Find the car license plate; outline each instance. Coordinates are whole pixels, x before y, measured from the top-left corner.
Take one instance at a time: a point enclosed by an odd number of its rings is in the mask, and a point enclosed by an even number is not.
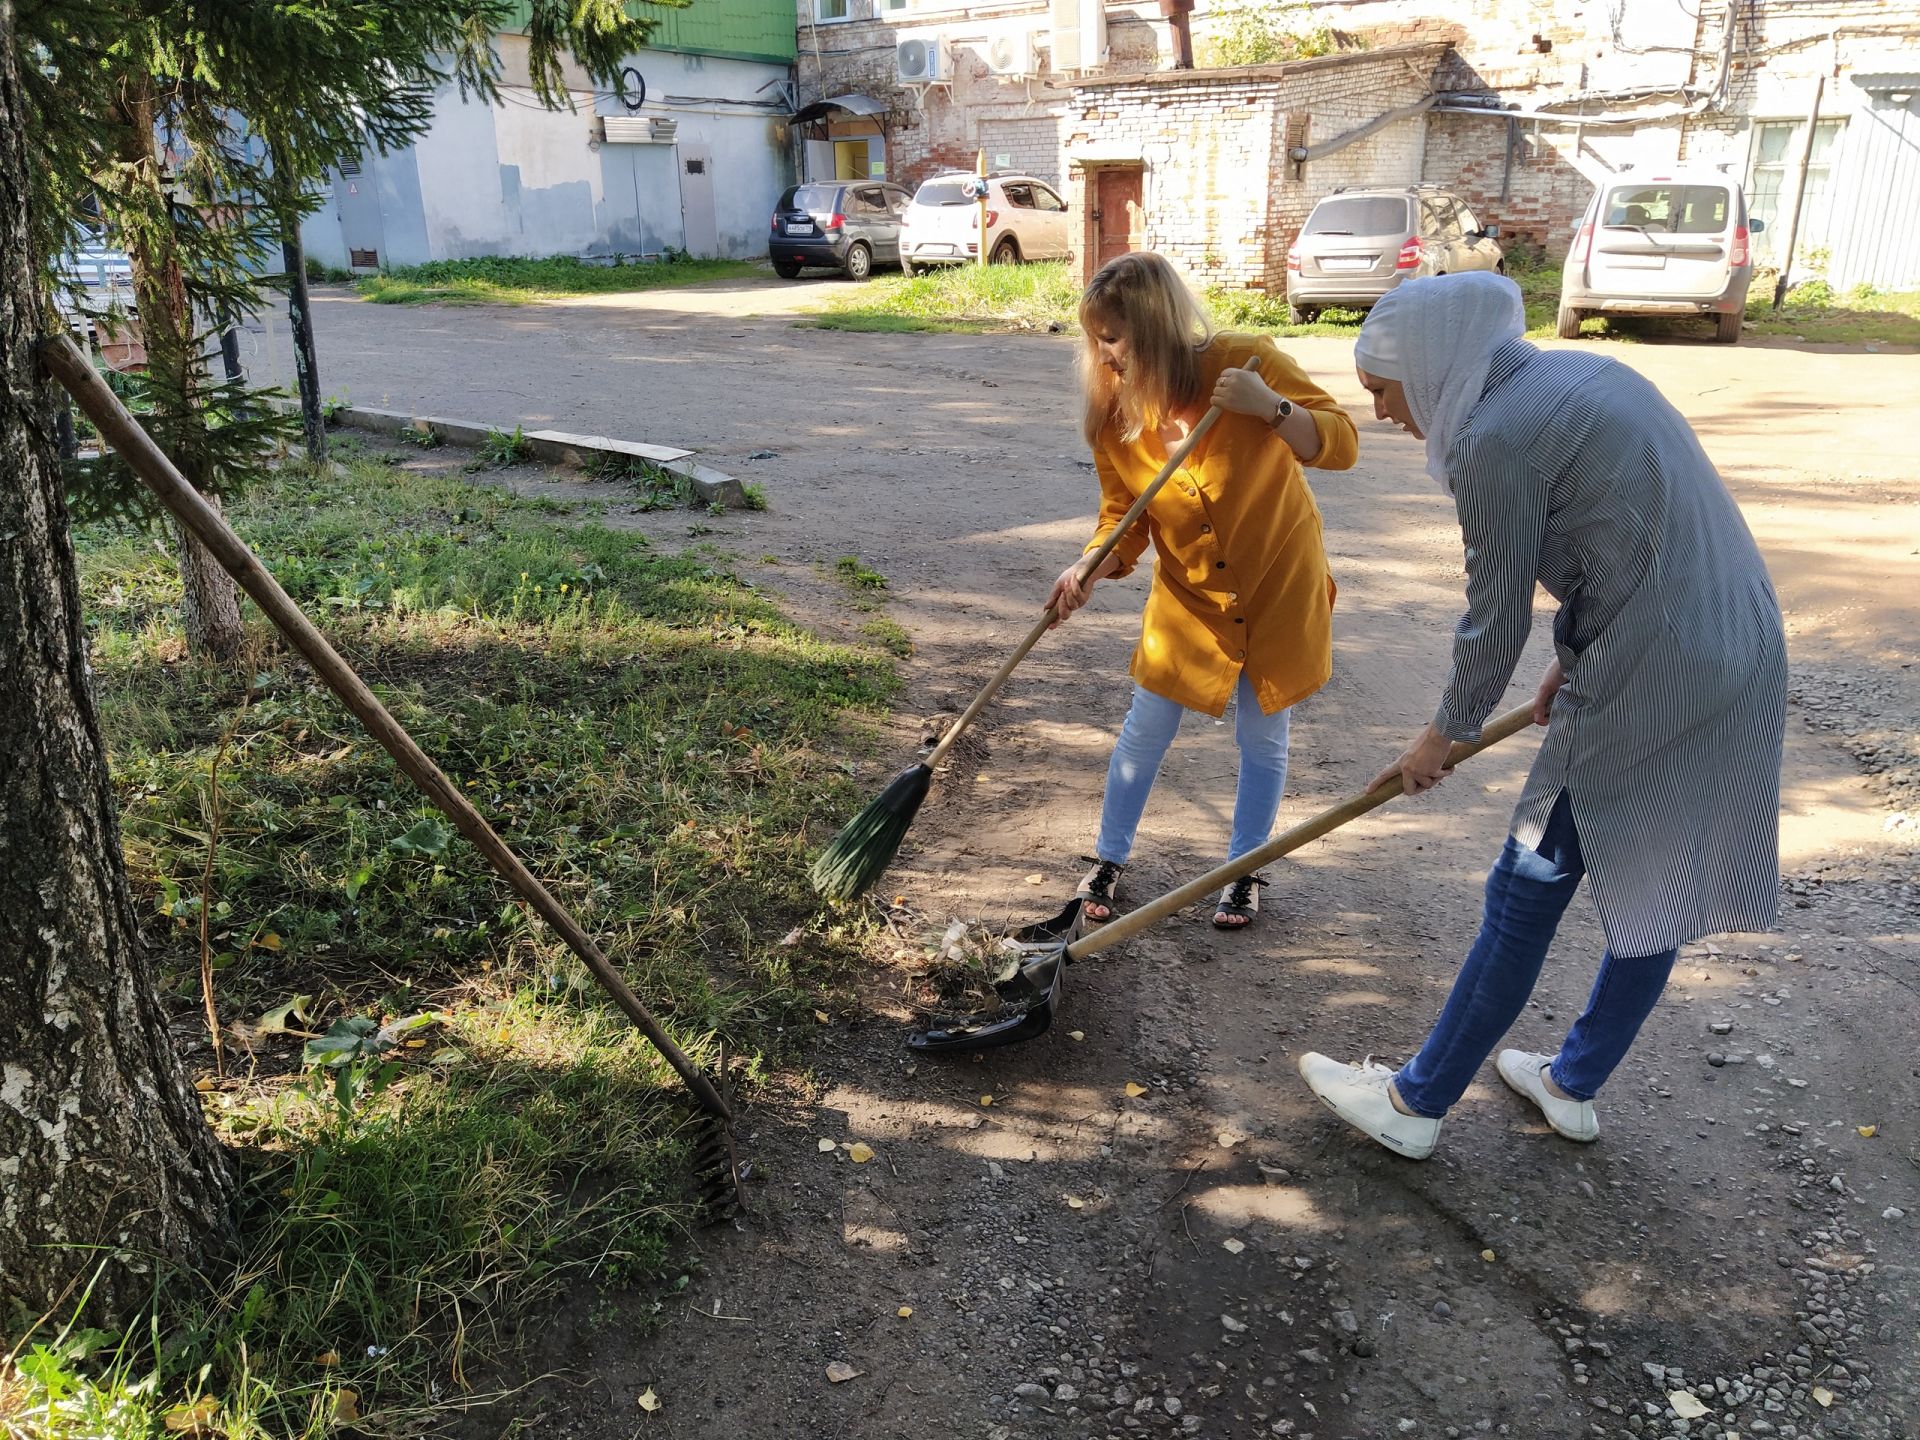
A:
[[[1362,271],[1371,270],[1375,263],[1375,258],[1367,257],[1327,257],[1320,260],[1320,268],[1324,271]]]
[[[810,221],[788,221],[786,229],[789,234],[812,234],[816,231],[814,224]]]
[[[1615,269],[1662,270],[1666,265],[1665,255],[1625,254],[1608,254],[1607,261],[1608,266]]]

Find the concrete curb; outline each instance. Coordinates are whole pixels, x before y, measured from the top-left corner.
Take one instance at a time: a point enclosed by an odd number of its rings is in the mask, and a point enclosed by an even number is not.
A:
[[[641,459],[686,479],[702,503],[730,509],[750,509],[742,481],[730,475],[698,464],[687,450],[601,436],[591,436],[553,430],[522,431],[536,457],[549,463],[583,469],[594,455],[606,455],[628,460]],[[353,406],[334,409],[330,423],[396,436],[408,431],[429,431],[447,443],[477,449],[498,427],[441,416],[415,416],[399,411]],[[276,408],[290,412],[298,409],[291,401],[276,401]]]

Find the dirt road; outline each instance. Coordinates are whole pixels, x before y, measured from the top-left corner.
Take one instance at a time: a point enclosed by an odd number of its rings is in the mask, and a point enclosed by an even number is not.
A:
[[[991,715],[980,754],[941,780],[886,888],[914,915],[900,968],[824,1032],[815,1077],[768,1095],[747,1122],[757,1213],[709,1249],[683,1318],[656,1338],[564,1319],[541,1354],[575,1374],[515,1403],[539,1433],[769,1437],[1390,1436],[1911,1436],[1920,1432],[1920,1133],[1920,894],[1914,878],[1920,819],[1920,489],[1911,458],[1920,357],[1649,344],[1614,348],[1693,417],[1768,554],[1788,615],[1795,673],[1783,823],[1785,931],[1691,947],[1636,1051],[1601,1099],[1602,1139],[1589,1148],[1557,1140],[1486,1071],[1423,1166],[1389,1156],[1328,1119],[1293,1073],[1301,1049],[1404,1058],[1435,1015],[1477,919],[1479,891],[1534,744],[1521,737],[1469,764],[1431,798],[1381,811],[1276,867],[1258,928],[1221,937],[1194,914],[1074,970],[1062,1023],[1042,1040],[975,1061],[914,1062],[903,1049],[905,975],[948,919],[1034,918],[1069,891],[1092,839],[1107,751],[1122,715],[1144,576],[1114,585],[1034,654]],[[766,486],[769,514],[636,519],[664,538],[711,542],[822,628],[857,628],[830,562],[852,552],[888,576],[891,613],[914,637],[907,706],[867,774],[877,788],[919,741],[922,718],[959,705],[1018,636],[1087,532],[1095,485],[1073,430],[1069,343],[1041,338],[862,336],[800,330],[787,318],[677,311],[656,294],[646,304],[484,309],[378,308],[331,295],[316,304],[325,388],[365,404],[670,442]],[[1334,682],[1298,712],[1284,824],[1360,787],[1430,713],[1462,593],[1458,530],[1407,439],[1365,418],[1359,467],[1314,478],[1340,589]],[[1224,842],[1235,762],[1229,726],[1190,720],[1160,782],[1127,880],[1141,900],[1213,864]],[[1549,1050],[1585,998],[1602,942],[1584,900],[1575,904],[1515,1043]],[[1290,343],[1308,370],[1363,415],[1343,341]],[[1529,694],[1545,656],[1544,622],[1509,698]],[[1690,1421],[1667,1398],[1682,1388],[1713,1396],[1708,1414]],[[872,1164],[818,1151],[819,1138],[872,1144]],[[650,1421],[634,1405],[648,1385],[666,1402]],[[831,1385],[832,1360],[863,1373]]]

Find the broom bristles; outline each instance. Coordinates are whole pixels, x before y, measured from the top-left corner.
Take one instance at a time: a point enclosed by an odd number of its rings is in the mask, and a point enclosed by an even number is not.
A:
[[[849,821],[815,861],[809,875],[816,892],[827,898],[847,902],[865,893],[888,868],[929,790],[932,770],[922,763],[900,773],[877,798]]]

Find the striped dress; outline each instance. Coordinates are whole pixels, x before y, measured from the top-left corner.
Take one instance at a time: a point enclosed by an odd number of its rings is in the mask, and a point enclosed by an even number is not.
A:
[[[1652,955],[1710,933],[1775,929],[1778,916],[1778,815],[1787,669],[1781,614],[1765,564],[1735,503],[1685,420],[1648,381],[1617,362],[1586,353],[1546,351],[1514,339],[1495,351],[1485,390],[1452,444],[1447,462],[1466,548],[1468,609],[1456,630],[1450,675],[1434,724],[1452,739],[1474,739],[1512,677],[1528,637],[1536,581],[1561,603],[1552,630],[1566,680],[1511,824],[1514,838],[1535,847],[1557,798],[1568,793],[1597,908],[1612,952],[1622,956]]]

